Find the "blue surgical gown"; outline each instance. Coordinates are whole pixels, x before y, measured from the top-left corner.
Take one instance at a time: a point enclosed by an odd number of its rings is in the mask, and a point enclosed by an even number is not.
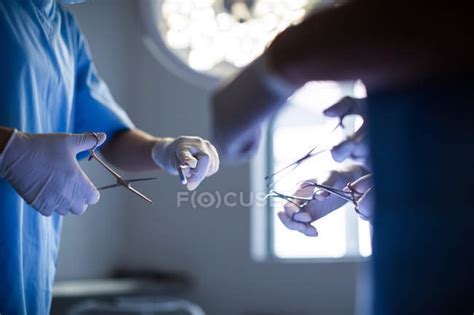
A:
[[[116,104],[106,85],[98,75],[91,58],[87,43],[72,16],[52,0],[1,0],[0,5],[0,125],[15,128],[21,131],[33,133],[103,131],[107,133],[109,138],[116,132],[132,128],[132,123],[123,110]],[[29,314],[49,314],[52,288],[56,267],[62,221],[60,216],[45,217],[27,205],[8,183],[0,178],[0,315]]]

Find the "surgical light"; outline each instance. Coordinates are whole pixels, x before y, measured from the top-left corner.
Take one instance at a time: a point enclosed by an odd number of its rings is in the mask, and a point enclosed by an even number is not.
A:
[[[307,14],[312,7],[322,0],[157,0],[149,2],[154,4],[148,8],[153,11],[155,18],[154,25],[164,44],[163,46],[173,54],[176,59],[196,72],[215,77],[224,77],[247,65],[260,55],[277,34],[292,24],[297,23]]]

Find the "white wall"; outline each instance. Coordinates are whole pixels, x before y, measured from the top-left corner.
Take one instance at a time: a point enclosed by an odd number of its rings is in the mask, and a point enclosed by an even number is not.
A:
[[[68,217],[65,222],[57,280],[106,276],[114,267],[159,269],[184,271],[193,275],[198,284],[191,297],[211,314],[353,314],[355,278],[357,265],[349,263],[256,263],[250,258],[249,208],[198,209],[193,211],[192,206],[176,208],[176,191],[183,191],[176,178],[162,174],[156,183],[140,186],[156,203],[151,206],[125,193],[113,192],[104,193],[100,204],[81,217]],[[156,135],[190,135],[209,136],[209,117],[207,93],[177,78],[156,61],[143,44],[137,0],[98,0],[75,6],[73,10],[89,40],[99,70],[110,86],[117,100],[125,107],[136,124],[145,130]],[[236,167],[223,167],[219,173],[204,184],[199,190],[248,192],[251,173],[247,164]],[[88,174],[100,169],[87,167]],[[97,181],[106,182],[108,177],[101,176]]]

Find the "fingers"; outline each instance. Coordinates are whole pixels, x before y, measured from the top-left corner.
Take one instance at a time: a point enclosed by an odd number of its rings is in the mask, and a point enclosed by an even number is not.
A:
[[[314,198],[319,201],[324,201],[331,195],[327,191],[319,190],[314,193]]]
[[[305,207],[301,208],[296,204],[301,204],[302,201],[295,200],[294,202],[287,202],[284,206],[284,211],[288,216],[294,220],[301,222],[310,222],[315,221],[319,217],[314,217],[312,213],[305,211],[314,207],[314,204],[318,201],[324,201],[331,195],[325,191],[321,190],[314,192],[315,188],[313,187],[315,186],[307,185],[308,181],[300,183],[300,186],[293,195],[300,197],[309,197],[313,196],[315,200],[310,202]]]
[[[191,168],[187,170],[184,173],[188,180],[187,188],[190,190],[195,190],[205,178],[214,174],[218,171],[220,164],[219,156],[216,149],[209,141],[196,137],[181,137],[177,139],[178,143],[176,147],[176,156],[178,160],[178,165],[175,167],[180,167],[180,165],[186,165]]]
[[[91,133],[84,133],[80,134],[70,134],[67,139],[72,147],[73,152],[77,154],[77,153],[92,149],[96,146],[102,145],[105,141],[107,137],[105,133],[96,133],[98,139]]]
[[[88,204],[79,202],[77,202],[73,204],[70,209],[70,212],[76,215],[82,215],[87,210],[88,206]]]
[[[47,197],[45,196],[38,199],[32,206],[33,207],[44,216],[49,217],[54,213],[57,213],[62,216],[67,215],[70,209],[71,203],[69,198],[64,197],[61,193],[63,192],[58,192],[56,195]]]
[[[292,220],[290,216],[289,216],[284,212],[279,212],[278,215],[281,221],[288,229],[300,232],[307,236],[314,237],[318,236],[318,234],[317,230],[313,226],[308,223],[303,223]]]
[[[50,214],[51,216],[52,212],[54,212],[58,213],[60,215],[64,216],[70,213],[77,215],[82,215],[87,210],[88,206],[84,201],[75,201],[73,204],[72,202],[65,199],[57,205],[51,208],[53,210]]]
[[[91,185],[93,186],[87,188],[87,192],[85,194],[85,204],[90,205],[94,205],[98,203],[100,199],[100,193],[94,185]]]
[[[80,215],[84,214],[88,207],[91,203],[85,199],[80,197],[73,197],[69,198],[61,197],[61,201],[57,203],[58,204],[53,207],[52,207],[54,211],[55,212],[63,216],[67,215],[69,212],[76,215]]]
[[[362,196],[358,201],[357,204],[357,209],[362,220],[371,221],[373,217],[374,203],[374,190],[373,188],[369,188]]]
[[[346,201],[335,196],[323,190],[316,190],[314,193],[315,186],[310,183],[313,182],[320,182],[315,180],[307,180],[299,184],[300,188],[293,194],[297,196],[312,197],[312,200],[310,201],[302,208],[292,203],[285,204],[284,211],[287,216],[294,221],[301,223],[309,223],[314,222],[324,217],[334,211],[338,209],[346,203]],[[323,181],[323,185],[336,188],[341,189],[348,183],[338,171],[333,171],[328,174],[327,178]],[[295,203],[300,204],[297,200]]]
[[[93,205],[98,203],[100,199],[100,193],[93,183],[81,168],[75,159],[73,163],[74,172],[65,185],[69,189],[65,189],[63,194],[69,199],[69,204],[67,210],[73,214],[78,215],[84,214],[89,205]],[[92,148],[97,144],[97,140],[91,133],[84,133],[86,134],[77,135],[75,148],[78,149],[78,148],[87,150]],[[99,145],[105,141],[106,137],[105,133],[98,133]]]
[[[193,190],[197,188],[202,181],[203,181],[207,174],[210,166],[210,159],[209,155],[206,155],[202,154],[197,157],[197,162],[198,160],[196,167],[192,170],[191,171],[191,175],[188,179],[188,182],[187,187],[189,190]]]
[[[73,176],[66,182],[65,187],[69,187],[67,189],[65,188],[62,193],[69,202],[67,210],[73,214],[78,215],[82,215],[87,209],[89,205],[97,204],[100,199],[100,194],[96,187],[90,180],[80,167],[78,163],[75,160],[75,172]]]
[[[363,161],[365,160],[368,154],[368,146],[364,143],[365,133],[365,127],[363,126],[357,130],[353,136],[337,145],[332,148],[331,153],[335,162],[341,162],[350,157],[357,160],[361,159]],[[354,114],[363,116],[364,99],[357,99],[349,97],[344,97],[338,102],[324,111],[324,115],[331,117],[338,117],[341,119],[348,115],[354,115]]]
[[[322,183],[323,185],[332,187],[335,186],[335,185],[338,180],[340,176],[339,172],[335,171],[330,171],[326,176],[326,177]],[[317,200],[318,201],[323,201],[330,197],[330,193],[326,191],[318,189],[312,194],[313,198]],[[311,184],[313,183],[318,183],[319,181],[315,179],[311,179],[313,180],[307,180],[300,183],[300,187],[311,186],[309,187],[313,187],[315,186]]]
[[[65,215],[70,212],[76,215],[80,215],[84,214],[90,204],[91,205],[98,203],[100,196],[99,192],[89,179],[78,166],[79,171],[73,179],[69,181],[68,185],[69,189],[64,189],[62,192],[58,190],[58,194],[55,202],[54,211],[61,215]]]
[[[191,153],[189,150],[177,150],[176,155],[180,164],[184,166],[186,165],[190,167],[191,168],[196,168],[198,161]]]
[[[303,223],[309,223],[313,221],[313,220],[310,214],[309,213],[300,211],[295,213],[294,214],[292,218],[295,221]]]
[[[69,213],[70,209],[68,206],[69,206],[69,203],[64,203],[60,205],[55,209],[55,212],[63,216],[67,215]]]
[[[46,202],[45,200],[38,200],[38,202],[31,204],[31,206],[44,216],[48,217],[52,215],[54,211],[54,207]]]
[[[330,117],[337,117],[342,118],[348,115],[359,114],[359,116],[362,112],[361,100],[349,97],[343,97],[340,101],[323,111],[323,115]]]
[[[373,218],[374,200],[373,178],[372,174],[368,174],[361,177],[355,181],[349,184],[345,190],[352,190],[353,192],[357,192],[362,194],[357,201],[357,209],[358,213],[363,220],[370,220]]]
[[[99,199],[100,193],[96,195],[96,191],[95,187],[89,190],[84,193],[79,193],[69,197],[69,202],[65,197],[63,201],[60,206],[56,207],[55,211],[61,215],[67,215],[69,212],[76,215],[81,215],[85,213],[89,206],[97,203]]]
[[[284,211],[290,218],[301,209],[296,205],[297,204],[290,202],[286,202],[284,206]],[[295,202],[297,202],[296,200]]]
[[[289,202],[285,203],[284,208],[285,213],[291,218],[292,218],[294,214],[300,210],[300,208],[294,203],[300,203],[298,202],[300,201],[296,200],[293,202]],[[303,197],[309,197],[313,194],[314,190],[314,186],[300,186],[302,187],[298,188],[294,194],[294,196]]]
[[[373,186],[373,176],[372,174],[368,174],[361,177],[348,185],[351,190],[358,192],[364,192],[366,191]]]
[[[106,137],[105,133],[99,133],[97,137],[90,133],[76,134],[52,133],[50,134],[28,134],[23,138],[24,142],[19,142],[21,147],[17,147],[22,162],[14,164],[14,172],[10,180],[19,194],[29,204],[45,216],[49,216],[54,213],[65,215],[69,212],[80,214],[84,212],[88,205],[97,203],[100,195],[95,187],[78,165],[75,154],[81,151],[90,149],[103,143]]]
[[[350,157],[353,150],[354,150],[355,144],[350,140],[345,140],[332,148],[331,150],[331,154],[335,162],[341,162]]]
[[[310,224],[314,219],[310,213],[306,212],[297,205],[298,201],[293,202],[287,202],[284,206],[284,211],[277,214],[282,222],[288,229],[298,231],[302,233],[307,236],[317,237],[318,233],[317,230]],[[305,197],[309,197],[313,194],[314,190],[313,186],[304,185],[304,182],[301,187],[293,194],[296,196]]]
[[[309,223],[313,221],[314,221],[314,219],[310,213],[306,212],[305,211],[305,207],[303,208],[298,207],[296,204],[289,202],[284,205],[284,211],[292,220],[305,223]]]
[[[366,128],[362,127],[357,130],[353,136],[335,146],[331,150],[331,154],[333,158],[336,162],[341,162],[348,158],[365,161],[368,155],[368,146],[365,140],[365,129]]]

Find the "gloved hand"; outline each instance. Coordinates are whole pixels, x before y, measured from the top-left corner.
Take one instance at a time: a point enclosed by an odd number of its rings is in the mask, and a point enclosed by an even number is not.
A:
[[[62,133],[40,134],[32,134],[15,131],[10,138],[0,157],[0,176],[10,183],[17,192],[26,202],[45,216],[50,216],[55,212],[61,215],[65,215],[69,212],[76,214],[83,214],[88,206],[95,204],[99,201],[100,195],[98,191],[80,167],[76,159],[77,153],[93,148],[97,142],[96,138],[91,134],[66,134]],[[106,137],[105,133],[99,133],[100,145],[105,141]]]
[[[358,199],[357,204],[357,210],[359,215],[361,219],[368,221],[372,221],[373,216],[374,204],[374,196],[373,179],[372,174],[368,174],[361,177],[355,181],[349,184],[344,190],[347,191],[351,191],[359,193],[363,195]]]
[[[289,202],[284,205],[284,211],[278,213],[279,218],[288,229],[298,231],[307,236],[318,237],[318,232],[315,227],[311,225],[311,223],[318,220],[344,205],[347,202],[336,196],[328,194],[326,191],[320,190],[315,191],[315,186],[305,186],[304,181],[294,194],[294,195],[304,197],[309,197],[314,195],[315,199],[308,203],[305,207],[300,210],[295,204]],[[322,184],[339,189],[343,189],[354,177],[354,171],[332,171],[327,178]]]
[[[175,139],[171,138],[163,138],[157,141],[152,151],[152,157],[157,165],[171,174],[175,175],[179,174],[177,168],[181,166],[189,166],[185,170],[184,174],[187,179],[187,188],[190,190],[195,190],[205,177],[209,177],[217,172],[219,168],[219,157],[216,149],[210,142],[199,137],[194,137],[182,136]]]
[[[367,167],[369,167],[369,150],[366,135],[366,131],[365,103],[365,99],[357,99],[349,97],[345,97],[338,102],[324,111],[324,115],[331,117],[337,117],[341,119],[349,115],[360,115],[364,120],[364,122],[360,128],[350,137],[332,148],[331,153],[335,161],[340,162],[348,158],[350,158],[358,162],[362,163]]]

